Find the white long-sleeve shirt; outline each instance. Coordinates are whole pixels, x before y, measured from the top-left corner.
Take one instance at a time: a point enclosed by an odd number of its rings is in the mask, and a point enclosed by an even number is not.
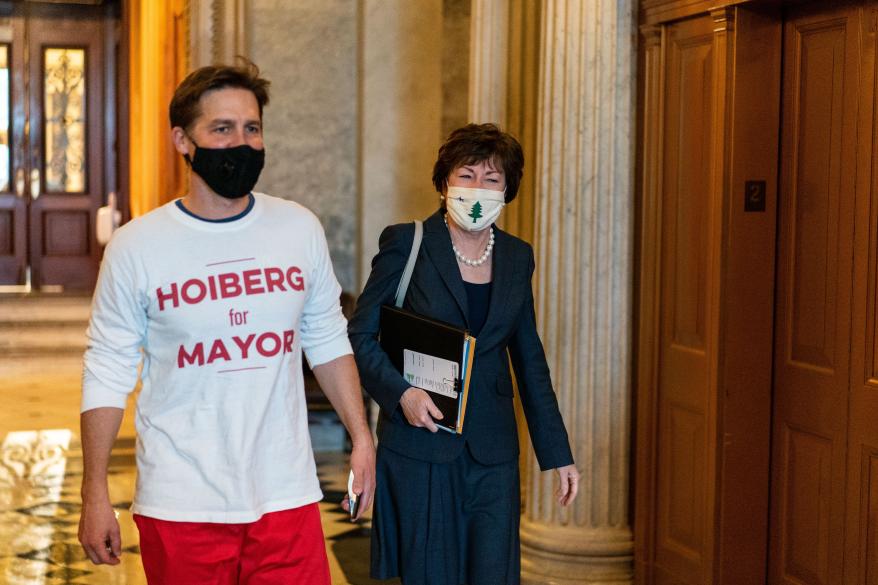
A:
[[[93,302],[84,362],[82,411],[103,407],[125,408],[127,396],[136,385],[138,364],[143,358],[142,385],[136,411],[138,480],[132,510],[137,514],[166,520],[228,523],[253,522],[265,513],[298,507],[321,499],[308,430],[302,371],[302,349],[313,367],[352,352],[339,302],[340,287],[333,273],[324,233],[316,216],[298,204],[256,193],[250,211],[228,222],[210,222],[192,216],[172,202],[120,228],[107,246]]]

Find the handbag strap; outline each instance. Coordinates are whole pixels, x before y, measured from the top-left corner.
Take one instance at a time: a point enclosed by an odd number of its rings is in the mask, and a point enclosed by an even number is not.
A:
[[[405,297],[416,261],[422,238],[423,230],[422,222],[415,219],[414,224],[415,230],[411,250],[396,292],[395,301],[395,307],[401,308]]]

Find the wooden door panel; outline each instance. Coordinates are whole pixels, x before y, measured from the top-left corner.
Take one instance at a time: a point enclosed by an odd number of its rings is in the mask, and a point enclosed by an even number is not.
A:
[[[662,227],[659,374],[657,400],[658,440],[656,471],[656,547],[655,558],[657,582],[701,583],[711,540],[708,492],[711,488],[706,458],[711,449],[708,427],[708,396],[712,387],[709,380],[708,322],[713,283],[709,282],[710,267],[710,220],[714,211],[708,194],[712,192],[710,170],[713,71],[712,64],[713,22],[708,16],[668,26],[667,34],[665,133],[663,152]]]
[[[673,205],[673,217],[668,217],[665,225],[674,241],[669,247],[671,265],[667,266],[672,276],[669,300],[673,300],[670,341],[678,350],[690,350],[700,357],[705,352],[707,295],[706,279],[707,275],[707,198],[703,195],[710,192],[709,175],[710,129],[711,114],[710,109],[711,61],[712,35],[702,35],[677,41],[672,34],[671,57],[672,75],[668,82],[675,86],[676,99],[669,103],[674,115],[672,122],[674,130],[669,132],[669,137],[675,142],[669,150],[674,149],[673,166],[668,177],[668,185],[676,196]]]
[[[27,253],[26,210],[26,204],[13,194],[0,194],[0,285],[7,285],[20,284],[24,281]]]
[[[837,290],[835,261],[839,252],[838,230],[841,181],[841,137],[843,109],[845,34],[845,21],[833,20],[798,29],[799,78],[794,82],[798,92],[797,140],[789,156],[796,158],[795,168],[791,169],[789,189],[797,195],[792,202],[792,270],[790,285],[790,302],[792,313],[790,322],[789,359],[801,365],[822,369],[829,373],[834,367],[836,352]]]
[[[845,548],[845,582],[867,585],[878,585],[878,343],[878,213],[878,118],[876,114],[875,85],[878,80],[878,29],[878,2],[871,1],[864,8],[867,26],[863,28],[861,93],[858,126],[859,132],[856,217],[854,251],[851,352],[847,501]]]
[[[29,150],[29,184],[32,197],[29,226],[33,279],[36,286],[59,284],[71,289],[90,289],[96,280],[100,250],[93,233],[94,216],[104,197],[104,167],[103,100],[105,84],[103,31],[101,12],[97,7],[84,7],[72,13],[67,6],[39,5],[30,9],[27,19],[29,41],[31,90],[29,96],[30,139]],[[77,118],[81,111],[82,121],[62,124],[56,120]],[[82,149],[58,146],[82,141]],[[83,101],[80,109],[70,106],[74,99]],[[56,63],[68,63],[63,67]]]
[[[770,583],[796,585],[842,585],[849,360],[854,195],[856,166],[859,13],[854,5],[844,5],[826,9],[823,4],[788,13],[784,34],[784,75],[775,360]]]
[[[832,440],[808,431],[786,427],[783,431],[783,466],[785,470],[784,484],[787,489],[783,496],[787,507],[784,520],[786,575],[803,583],[828,583],[829,555],[829,539],[818,537],[829,532],[830,500],[823,495],[831,492],[832,480]]]
[[[849,540],[854,544],[849,550],[854,554],[849,554],[850,581],[867,585],[878,585],[878,447],[862,444],[860,425],[854,424],[852,431],[854,441],[860,442],[861,450],[854,449],[860,461],[851,479],[850,491],[853,496],[849,498],[851,514],[857,518],[850,518],[848,524]],[[866,411],[874,416],[876,410],[873,397],[873,403]],[[876,418],[871,418],[872,430],[870,439],[874,440],[874,427]]]
[[[27,221],[28,207],[22,182],[16,183],[16,176],[21,179],[24,126],[24,78],[23,69],[24,49],[22,41],[24,28],[21,20],[10,12],[0,15],[0,49],[5,55],[6,75],[8,82],[7,93],[0,92],[0,101],[6,101],[7,119],[0,118],[0,131],[6,130],[5,140],[0,139],[8,148],[6,166],[7,175],[0,174],[0,285],[15,285],[24,283],[28,264]]]

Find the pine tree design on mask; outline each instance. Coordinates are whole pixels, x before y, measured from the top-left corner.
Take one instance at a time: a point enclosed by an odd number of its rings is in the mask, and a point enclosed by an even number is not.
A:
[[[479,201],[476,201],[471,210],[469,216],[473,218],[473,223],[476,223],[478,219],[482,217],[481,209],[481,205]]]

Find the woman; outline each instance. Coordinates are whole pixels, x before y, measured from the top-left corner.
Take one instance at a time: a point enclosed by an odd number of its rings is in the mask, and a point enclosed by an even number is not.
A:
[[[403,307],[410,311],[468,329],[477,339],[463,435],[438,432],[434,420],[442,417],[426,391],[408,385],[378,343],[380,306],[392,302],[414,239],[414,224],[392,225],[383,231],[370,276],[348,327],[363,385],[381,407],[378,429],[377,482],[373,522],[371,572],[374,578],[383,579],[400,576],[404,585],[485,585],[520,583],[519,524],[520,507],[517,434],[509,360],[510,356],[540,469],[555,469],[560,478],[559,502],[567,506],[577,493],[578,476],[551,382],[548,367],[536,328],[531,282],[534,265],[532,247],[493,226],[504,205],[516,197],[522,174],[523,156],[520,143],[491,124],[470,124],[453,132],[441,147],[433,172],[433,182],[441,197],[441,209],[424,221],[422,241]]]

